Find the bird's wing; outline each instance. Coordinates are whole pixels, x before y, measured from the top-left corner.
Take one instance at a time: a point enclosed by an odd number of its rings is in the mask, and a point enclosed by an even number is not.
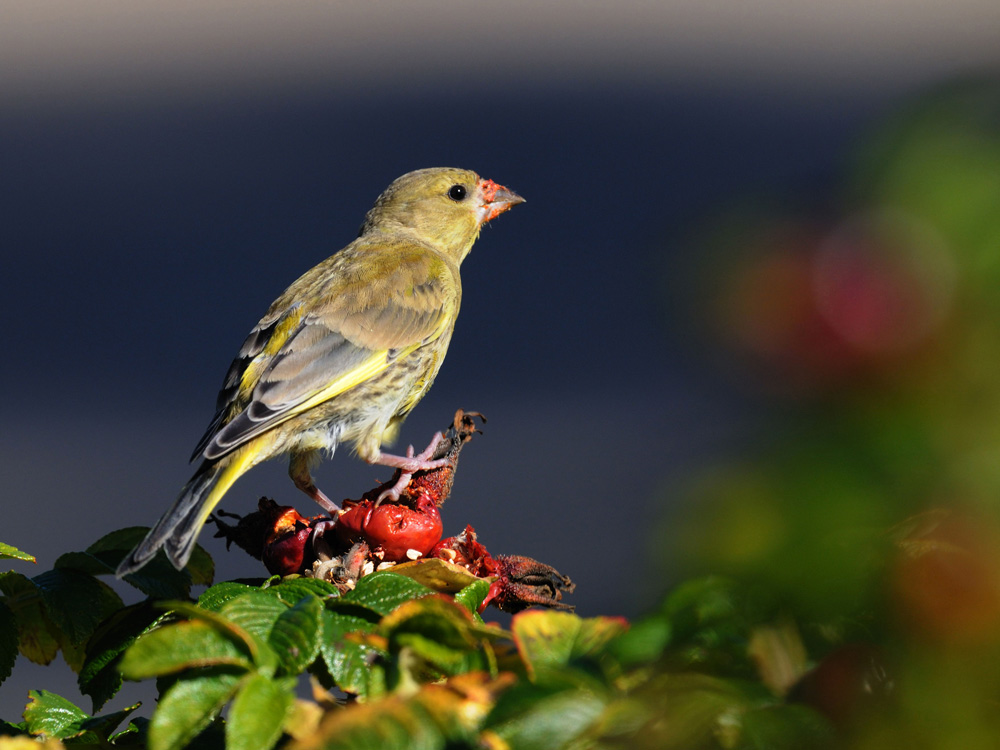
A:
[[[447,263],[427,250],[410,248],[341,267],[327,279],[319,278],[305,286],[305,299],[282,305],[283,299],[299,297],[294,285],[250,333],[231,367],[219,397],[217,414],[195,451],[193,458],[217,459],[282,422],[332,398],[384,371],[393,361],[438,338],[453,322],[459,294],[457,282]]]

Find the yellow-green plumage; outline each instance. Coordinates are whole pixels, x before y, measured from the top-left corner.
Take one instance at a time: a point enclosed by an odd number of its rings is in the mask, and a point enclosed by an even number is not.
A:
[[[202,463],[175,503],[118,569],[119,576],[140,568],[162,547],[178,569],[187,563],[198,532],[213,508],[240,475],[260,462],[282,454],[290,454],[290,473],[297,486],[322,504],[330,503],[311,481],[309,466],[320,452],[346,442],[366,461],[396,466],[405,459],[382,455],[380,448],[431,386],[446,353],[461,302],[459,267],[479,235],[481,225],[523,199],[471,171],[440,168],[408,173],[391,184],[371,208],[356,240],[300,277],[275,301],[244,342],[225,379],[214,419],[192,456]]]

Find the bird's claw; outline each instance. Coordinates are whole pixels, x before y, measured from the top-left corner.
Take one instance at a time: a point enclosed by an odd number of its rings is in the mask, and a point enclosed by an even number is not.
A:
[[[382,454],[376,463],[398,469],[401,473],[391,487],[381,492],[375,502],[375,508],[384,500],[398,502],[401,494],[406,488],[415,472],[432,470],[448,465],[450,461],[446,458],[433,458],[441,442],[445,440],[443,433],[436,432],[427,448],[419,454],[414,455],[414,449],[411,444],[406,451],[406,457]]]

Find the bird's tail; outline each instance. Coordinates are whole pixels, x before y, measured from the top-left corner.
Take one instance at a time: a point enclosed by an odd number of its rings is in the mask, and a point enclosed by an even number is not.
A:
[[[173,505],[117,568],[116,575],[120,578],[139,569],[149,562],[162,546],[174,568],[182,569],[187,563],[192,553],[197,537],[209,514],[240,475],[248,468],[245,453],[242,457],[238,453],[234,461],[204,463],[184,487]]]

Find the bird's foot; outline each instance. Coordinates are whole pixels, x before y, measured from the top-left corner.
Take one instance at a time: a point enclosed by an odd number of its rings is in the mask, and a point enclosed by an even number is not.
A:
[[[439,446],[446,439],[441,432],[436,432],[426,449],[419,454],[414,455],[414,449],[412,445],[408,447],[406,456],[396,456],[385,454],[381,454],[375,463],[391,467],[399,470],[400,474],[397,480],[392,486],[381,493],[375,503],[375,508],[385,499],[397,503],[402,492],[408,485],[415,472],[432,470],[448,465],[449,461],[444,457],[435,459],[433,457]]]
[[[312,497],[330,516],[335,517],[339,513],[341,509],[339,505],[331,500],[320,490],[316,487],[316,492]]]
[[[339,505],[329,499],[315,484],[310,472],[310,463],[315,461],[315,457],[319,454],[315,451],[293,454],[289,464],[289,475],[296,487],[310,497],[326,512],[332,517],[336,517],[340,510]]]

